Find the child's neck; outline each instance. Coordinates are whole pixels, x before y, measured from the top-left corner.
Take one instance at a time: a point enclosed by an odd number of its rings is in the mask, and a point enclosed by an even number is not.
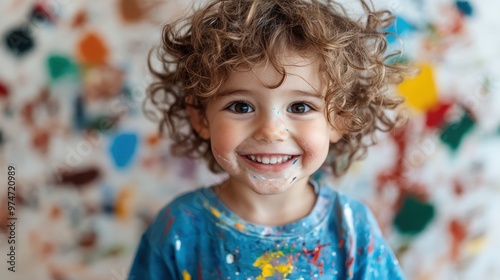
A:
[[[285,193],[270,195],[262,195],[258,194],[246,187],[239,185],[229,179],[216,187],[216,192],[219,198],[236,214],[245,220],[256,224],[272,226],[284,225],[298,220],[308,215],[313,208],[317,197],[314,191],[314,187],[308,183],[307,178],[297,182],[289,189]]]

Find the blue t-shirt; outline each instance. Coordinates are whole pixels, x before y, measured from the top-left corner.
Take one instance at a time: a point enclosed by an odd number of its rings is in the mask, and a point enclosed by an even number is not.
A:
[[[216,195],[213,187],[199,189],[178,197],[159,212],[158,216],[143,235],[129,276],[130,280],[160,279],[165,280],[184,280],[253,279],[257,280],[272,279],[405,279],[393,253],[386,243],[372,214],[362,203],[340,193],[327,186],[318,186],[317,182],[312,182],[318,197],[311,213],[307,216],[295,222],[280,226],[266,226],[254,224],[244,220],[231,211]]]

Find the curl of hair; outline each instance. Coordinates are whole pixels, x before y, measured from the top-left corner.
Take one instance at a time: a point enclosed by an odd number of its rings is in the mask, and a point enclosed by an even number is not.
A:
[[[384,31],[394,20],[394,16],[388,10],[374,10],[365,0],[359,0],[365,16],[358,19],[352,19],[340,5],[332,1],[298,0],[213,0],[205,7],[197,10],[189,17],[165,25],[162,32],[162,43],[156,53],[162,65],[161,70],[155,70],[151,65],[151,52],[149,67],[156,80],[148,88],[145,104],[151,104],[160,116],[159,126],[161,134],[167,128],[173,141],[172,150],[173,154],[206,159],[212,172],[222,171],[211,152],[209,140],[202,139],[191,126],[186,106],[193,106],[203,113],[206,105],[233,71],[241,66],[249,68],[260,62],[270,62],[280,74],[285,75],[284,67],[280,63],[280,55],[286,50],[294,51],[305,56],[312,53],[320,58],[320,77],[327,87],[325,97],[329,122],[344,133],[341,140],[331,144],[327,163],[336,175],[340,175],[346,171],[353,161],[363,156],[368,146],[375,143],[375,130],[390,131],[402,122],[402,115],[393,110],[404,101],[394,93],[395,86],[410,72],[408,67],[402,64],[387,62],[399,53],[386,54],[388,33]],[[145,109],[146,115],[152,117],[152,109]],[[394,111],[394,116],[389,116],[388,111]]]

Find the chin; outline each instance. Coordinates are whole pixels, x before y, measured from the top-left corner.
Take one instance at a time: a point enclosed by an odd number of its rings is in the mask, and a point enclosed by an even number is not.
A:
[[[280,194],[285,192],[290,189],[292,185],[290,180],[284,178],[282,179],[271,179],[253,178],[248,184],[249,188],[256,193],[260,195],[271,195]]]

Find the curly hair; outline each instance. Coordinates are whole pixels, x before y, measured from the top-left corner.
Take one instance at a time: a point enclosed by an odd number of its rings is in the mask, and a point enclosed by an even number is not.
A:
[[[400,52],[387,53],[386,29],[395,18],[389,10],[376,10],[364,0],[359,0],[365,16],[353,20],[341,5],[332,1],[302,0],[212,0],[208,5],[196,11],[190,16],[165,25],[162,31],[162,43],[156,53],[162,65],[160,71],[152,68],[150,51],[149,68],[156,80],[148,87],[145,105],[153,105],[153,108],[144,108],[146,115],[158,121],[161,135],[167,128],[173,141],[171,153],[195,158],[206,158],[213,173],[221,171],[210,149],[210,140],[202,139],[191,126],[186,106],[192,106],[204,112],[206,105],[215,95],[231,73],[240,67],[250,68],[259,62],[269,62],[282,76],[286,75],[280,57],[284,50],[291,50],[303,55],[314,53],[320,58],[320,77],[327,87],[325,97],[328,121],[343,132],[342,140],[331,144],[327,163],[337,177],[345,172],[353,161],[363,156],[368,146],[376,142],[375,134],[377,130],[388,131],[401,124],[402,116],[394,110],[404,100],[394,93],[395,86],[402,81],[409,69],[403,64],[389,62]],[[331,117],[335,114],[335,124]]]

